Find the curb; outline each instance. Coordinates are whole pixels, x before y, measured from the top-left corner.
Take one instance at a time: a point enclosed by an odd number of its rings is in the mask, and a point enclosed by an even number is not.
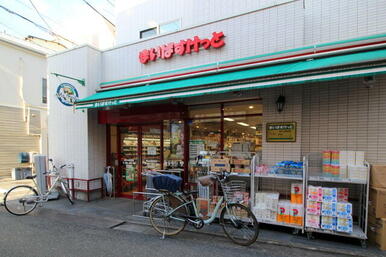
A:
[[[368,257],[376,257],[379,255],[375,255],[369,252],[365,253],[360,253],[353,251],[346,250],[340,249],[336,249],[321,247],[307,246],[309,245],[294,243],[288,243],[280,241],[261,239],[257,238],[256,242],[261,243],[272,245],[283,246],[293,248],[303,249],[305,250],[321,252],[331,254],[337,254],[349,256]],[[188,228],[183,231],[193,233],[197,233],[224,238],[228,238],[224,235],[222,235],[205,231],[201,231],[193,230]],[[126,220],[126,222],[131,224],[147,226],[151,227],[151,225],[146,223],[132,220]],[[258,249],[258,246],[251,245],[252,248]]]

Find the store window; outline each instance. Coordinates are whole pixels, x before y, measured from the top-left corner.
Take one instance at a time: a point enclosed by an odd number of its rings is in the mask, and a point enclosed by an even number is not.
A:
[[[152,27],[154,28],[151,28],[140,31],[140,39],[148,38],[153,36],[157,35],[157,27]]]
[[[261,114],[262,112],[262,104],[257,100],[251,100],[253,101],[249,101],[230,103],[225,103],[224,106],[224,116],[242,115]]]
[[[183,142],[184,136],[184,125],[181,120],[175,121],[164,121],[163,126],[163,141],[164,169],[182,169],[184,166],[184,140]]]
[[[162,34],[167,33],[174,32],[179,30],[181,26],[179,25],[181,24],[180,20],[175,20],[170,22],[164,23],[159,25],[159,33]]]
[[[221,105],[219,104],[211,104],[207,105],[203,105],[191,106],[189,109],[189,117],[193,119],[200,118],[216,117],[220,117],[221,115]]]
[[[224,118],[224,151],[241,152],[256,152],[261,151],[262,143],[262,116],[248,116],[246,117],[240,117]]]
[[[190,120],[189,125],[190,132],[189,151],[189,181],[194,183],[198,176],[203,175],[205,163],[206,156],[218,156],[215,158],[220,158],[229,154],[236,154],[240,156],[240,154],[247,156],[251,154],[262,150],[262,105],[260,101],[256,99],[254,100],[217,104],[189,106],[189,116]]]

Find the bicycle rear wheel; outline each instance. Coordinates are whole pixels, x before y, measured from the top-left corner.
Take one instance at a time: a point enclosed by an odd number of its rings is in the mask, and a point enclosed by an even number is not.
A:
[[[220,218],[220,224],[222,224],[225,234],[235,243],[241,245],[246,246],[250,245],[256,241],[259,233],[259,228],[258,223],[255,217],[249,208],[241,204],[236,203],[234,204],[229,204],[223,208]]]
[[[165,195],[159,197],[155,199],[151,206],[149,211],[150,215],[150,220],[151,224],[156,231],[163,235],[169,236],[176,235],[182,231],[185,227],[187,222],[186,219],[188,216],[188,209],[184,204],[183,200],[173,195]]]
[[[4,206],[9,213],[19,216],[28,214],[36,208],[37,204],[37,198],[38,194],[35,189],[29,186],[24,185],[20,185],[12,188],[7,192],[4,198]]]

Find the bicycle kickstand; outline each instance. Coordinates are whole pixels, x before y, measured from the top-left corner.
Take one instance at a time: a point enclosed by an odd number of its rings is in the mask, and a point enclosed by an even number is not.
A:
[[[160,239],[164,240],[165,238],[165,232],[164,230]]]

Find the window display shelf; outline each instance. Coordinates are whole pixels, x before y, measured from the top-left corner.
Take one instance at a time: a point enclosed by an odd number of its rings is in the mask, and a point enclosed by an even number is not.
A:
[[[324,182],[340,183],[355,184],[367,184],[367,182],[366,180],[354,179],[334,177],[316,176],[309,176],[309,181]]]

